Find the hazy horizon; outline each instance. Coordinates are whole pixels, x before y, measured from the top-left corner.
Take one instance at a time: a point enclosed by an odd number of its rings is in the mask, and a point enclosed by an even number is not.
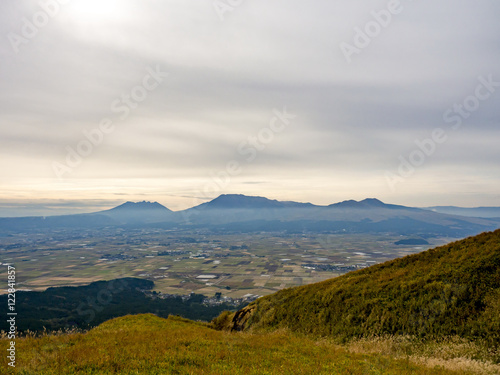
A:
[[[28,202],[10,205],[4,204],[0,204],[0,218],[5,217],[47,216],[52,216],[72,214],[92,213],[111,209],[128,202],[155,202],[157,201],[141,200],[139,201],[101,201],[83,202],[71,201],[38,203]],[[324,204],[317,204],[311,201],[299,201],[299,203],[311,203],[317,206],[325,207],[331,204],[338,203],[352,199],[344,199],[340,201],[334,201]],[[194,207],[196,206],[185,207],[180,209],[173,209],[167,204],[160,202],[156,202],[175,212]],[[474,206],[470,207],[460,206],[456,206],[464,208],[486,208],[483,206]],[[284,199],[264,197],[273,200],[284,201]],[[418,208],[429,208],[433,206],[414,206]],[[402,204],[401,206],[414,207],[410,205]],[[386,204],[393,204],[393,202],[382,202]],[[375,197],[368,197],[364,199],[370,199]]]
[[[499,124],[500,78],[500,44],[499,3],[493,0],[465,1],[371,1],[361,4],[343,1],[212,1],[206,2],[115,0],[65,0],[19,1],[9,0],[0,2],[0,98],[0,217],[63,214],[108,209],[126,201],[156,201],[175,211],[201,204],[222,194],[234,193],[325,205],[350,199],[377,198],[387,203],[418,207],[441,206],[500,206]]]

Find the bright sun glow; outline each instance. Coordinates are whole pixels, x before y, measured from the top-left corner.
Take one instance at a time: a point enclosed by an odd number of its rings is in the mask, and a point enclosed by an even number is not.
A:
[[[76,18],[88,20],[119,19],[125,16],[128,5],[128,1],[110,0],[73,0],[68,5],[68,7]]]

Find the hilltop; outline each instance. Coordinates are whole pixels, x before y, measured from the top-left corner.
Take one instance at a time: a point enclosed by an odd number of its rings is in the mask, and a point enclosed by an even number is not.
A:
[[[173,213],[171,210],[157,202],[151,202],[143,201],[141,202],[127,202],[112,209],[98,212],[97,214],[109,217],[119,224],[131,224],[159,222],[165,222],[173,220]]]
[[[172,211],[157,202],[141,201],[143,202],[134,202],[128,201],[128,202],[113,208],[107,211],[101,211],[101,213],[107,212],[130,211],[156,210],[172,212]]]
[[[426,338],[435,338],[454,335],[473,340],[482,340],[496,347],[500,347],[500,229],[459,241],[440,247],[373,266],[322,282],[283,290],[274,294],[261,298],[238,312],[219,317],[218,324],[234,330],[268,331],[282,328],[303,334],[311,334],[315,336],[332,336],[347,339],[386,334],[407,335]]]
[[[359,354],[330,342],[295,336],[285,332],[277,332],[266,334],[229,333],[214,330],[204,324],[173,317],[165,319],[148,314],[113,319],[86,333],[74,333],[17,339],[16,348],[18,357],[15,369],[2,365],[2,373],[11,374],[15,373],[45,375],[78,374],[94,375],[123,374],[169,374],[259,375],[266,374],[374,374],[451,375],[457,372],[414,364],[406,359],[396,359],[382,354]]]
[[[194,209],[271,209],[280,208],[303,207],[322,207],[309,203],[302,203],[290,201],[284,201],[272,200],[264,197],[256,196],[248,196],[240,194],[223,194],[218,197],[210,201],[194,207]]]

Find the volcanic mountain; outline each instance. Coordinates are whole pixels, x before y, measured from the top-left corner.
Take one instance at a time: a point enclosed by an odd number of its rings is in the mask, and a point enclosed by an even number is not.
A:
[[[417,208],[388,204],[374,198],[370,198],[359,201],[349,200],[325,206],[289,201],[280,201],[257,196],[247,196],[239,194],[224,194],[210,201],[186,210],[174,212],[156,202],[127,202],[112,209],[86,214],[40,217],[8,218],[0,218],[0,232],[4,233],[63,228],[102,228],[112,226],[156,226],[160,228],[204,228],[216,231],[229,232],[253,232],[264,231],[296,233],[316,232],[325,233],[389,233],[399,235],[416,235],[426,238],[434,236],[445,236],[458,238],[500,228],[500,218],[478,218],[450,215]]]
[[[104,215],[109,217],[121,224],[125,223],[129,224],[138,223],[148,223],[172,221],[173,217],[173,212],[169,209],[157,202],[151,202],[144,201],[140,202],[127,202],[109,210],[97,212],[99,214]]]
[[[359,201],[351,200],[325,206],[320,206],[306,203],[272,200],[262,197],[255,197],[240,195],[230,194],[220,196],[211,201],[186,210],[182,212],[185,222],[200,226],[208,226],[216,230],[249,232],[256,231],[321,232],[344,233],[389,232],[404,235],[417,235],[428,236],[443,235],[455,237],[462,237],[479,233],[483,231],[497,229],[500,225],[500,219],[468,218],[437,213],[428,210],[385,203],[375,198],[370,198]]]

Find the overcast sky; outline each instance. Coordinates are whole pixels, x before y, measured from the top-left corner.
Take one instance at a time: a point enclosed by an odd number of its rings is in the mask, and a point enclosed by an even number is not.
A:
[[[500,206],[499,120],[500,116],[500,3],[495,0],[386,1],[284,0],[175,0],[47,0],[35,1],[1,0],[0,5],[0,216],[90,211],[110,207],[129,200],[157,201],[174,210],[187,208],[225,193],[258,195],[276,199],[328,204],[348,199],[378,198],[386,202],[415,206],[448,205],[471,206]]]

